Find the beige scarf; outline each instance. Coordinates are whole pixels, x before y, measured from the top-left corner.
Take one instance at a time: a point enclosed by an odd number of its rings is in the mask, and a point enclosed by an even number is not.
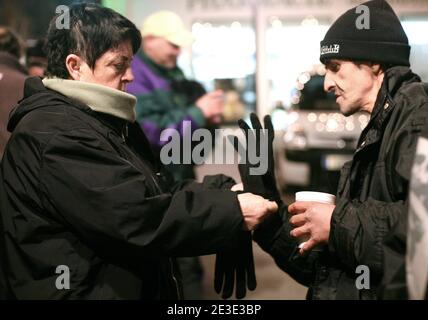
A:
[[[109,114],[126,120],[133,123],[136,119],[135,107],[136,103],[136,97],[125,92],[97,84],[79,81],[61,79],[59,78],[45,78],[43,81],[44,86],[49,89],[56,91],[68,97],[76,100],[88,106],[94,111]]]

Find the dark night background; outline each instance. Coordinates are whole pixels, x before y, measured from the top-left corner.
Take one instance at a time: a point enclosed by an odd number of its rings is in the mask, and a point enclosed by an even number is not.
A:
[[[49,21],[55,14],[56,7],[60,5],[70,5],[70,4],[83,1],[69,0],[0,0],[0,25],[8,26],[16,30],[18,34],[20,34],[23,39],[33,39],[43,37],[47,29]],[[95,2],[100,3],[100,0],[94,0],[90,1],[84,1],[85,2]]]

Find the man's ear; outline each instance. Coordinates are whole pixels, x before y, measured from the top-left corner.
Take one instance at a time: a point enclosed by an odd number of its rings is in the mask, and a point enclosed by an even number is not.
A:
[[[380,64],[376,63],[372,63],[371,66],[371,68],[373,72],[373,74],[378,75],[384,72],[383,71],[383,70]]]
[[[69,54],[66,58],[66,67],[68,71],[70,77],[74,80],[80,80],[81,72],[80,73],[82,63],[82,59],[78,56],[74,54]]]

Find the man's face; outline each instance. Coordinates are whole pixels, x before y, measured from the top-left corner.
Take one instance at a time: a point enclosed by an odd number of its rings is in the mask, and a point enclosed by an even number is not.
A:
[[[171,69],[177,66],[177,59],[181,52],[181,50],[179,46],[173,44],[164,38],[152,36],[144,37],[143,44],[145,53],[157,64],[166,68]]]
[[[80,81],[99,84],[118,90],[125,91],[126,89],[126,85],[134,80],[130,65],[133,57],[133,53],[132,46],[130,41],[125,41],[116,48],[109,50],[96,60],[95,68],[92,71],[86,63],[82,63],[80,70]]]
[[[336,101],[340,108],[341,113],[347,116],[351,115],[359,111],[365,111],[370,112],[373,107],[379,88],[376,86],[378,78],[373,72],[372,67],[368,64],[356,64],[350,61],[331,59],[326,64],[326,74],[324,82],[324,91],[333,92],[336,96]]]

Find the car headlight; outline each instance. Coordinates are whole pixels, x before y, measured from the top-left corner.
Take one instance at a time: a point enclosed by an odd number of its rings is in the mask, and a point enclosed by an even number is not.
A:
[[[272,123],[275,130],[288,130],[289,127],[294,125],[299,119],[299,115],[297,112],[293,111],[290,112],[280,108],[274,110],[271,114]]]
[[[284,140],[286,147],[286,148],[293,149],[305,149],[307,146],[307,138],[305,133],[303,129],[299,126],[294,126],[288,129],[284,136]]]

